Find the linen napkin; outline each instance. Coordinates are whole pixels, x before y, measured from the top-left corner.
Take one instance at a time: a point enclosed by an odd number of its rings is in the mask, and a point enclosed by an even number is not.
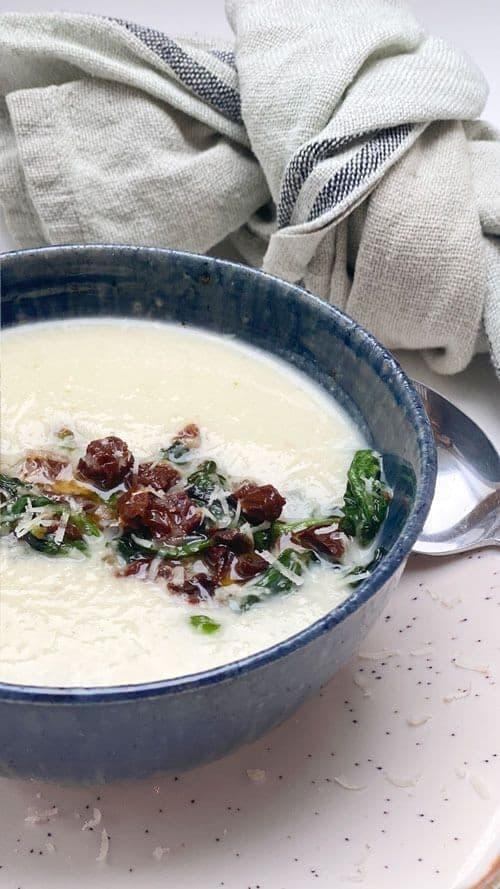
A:
[[[350,313],[391,348],[422,349],[431,367],[446,374],[464,369],[477,349],[489,348],[496,368],[500,370],[500,140],[492,128],[478,120],[488,91],[481,73],[464,54],[425,32],[400,0],[228,0],[226,9],[234,34],[234,45],[187,38],[178,39],[131,22],[83,14],[5,14],[0,17],[0,195],[9,228],[20,246],[77,242],[107,242],[166,246],[236,257],[303,286]]]

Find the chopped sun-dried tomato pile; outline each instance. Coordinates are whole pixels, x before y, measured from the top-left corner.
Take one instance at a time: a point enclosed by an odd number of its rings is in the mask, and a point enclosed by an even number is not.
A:
[[[93,538],[105,537],[106,558],[118,576],[138,578],[163,584],[173,596],[183,596],[192,604],[214,599],[244,609],[273,595],[291,591],[305,570],[315,561],[326,561],[349,577],[351,585],[360,582],[380,559],[381,551],[376,551],[369,565],[355,567],[345,558],[352,538],[365,547],[375,539],[387,512],[390,494],[381,476],[381,460],[373,451],[358,451],[352,460],[342,509],[332,507],[330,515],[309,517],[299,522],[286,522],[281,519],[286,500],[273,485],[226,477],[213,460],[203,460],[200,429],[192,422],[177,433],[169,445],[146,462],[137,463],[125,440],[113,435],[91,441],[79,456],[74,433],[66,427],[55,434],[58,441],[51,452],[29,452],[14,475],[0,475],[0,531],[48,556],[89,554]],[[214,621],[195,620],[192,627],[205,632],[214,632]]]

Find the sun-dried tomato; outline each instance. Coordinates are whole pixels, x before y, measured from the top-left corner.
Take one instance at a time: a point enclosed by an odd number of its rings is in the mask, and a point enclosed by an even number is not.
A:
[[[266,521],[274,521],[279,517],[286,501],[279,493],[275,487],[271,485],[264,485],[260,486],[247,482],[242,485],[235,491],[234,495],[240,503],[243,515],[249,520],[255,523],[260,523]]]
[[[182,567],[182,563],[180,561],[168,560],[164,560],[160,562],[157,571],[157,577],[163,578],[168,580],[171,576],[175,567]]]
[[[246,580],[252,578],[266,570],[268,566],[268,562],[257,553],[253,552],[249,552],[240,555],[237,559],[235,564],[234,569],[239,578]]]
[[[188,578],[186,577],[180,584],[171,579],[168,583],[169,590],[177,594],[182,594],[187,595],[190,603],[195,604],[201,600],[213,596],[216,585],[214,580],[207,574],[201,572],[195,574]]]
[[[150,521],[150,528],[157,534],[164,533],[162,528],[168,529],[167,536],[174,538],[181,537],[191,533],[197,529],[203,520],[203,513],[184,491],[167,495],[161,500],[157,501],[156,507],[153,511],[156,515],[152,515]],[[154,526],[156,522],[158,526],[157,532]]]
[[[65,540],[71,541],[80,540],[83,538],[83,532],[70,520],[66,523],[65,534]]]
[[[127,445],[123,440],[115,436],[108,437],[91,441],[87,447],[85,457],[81,458],[78,464],[78,470],[82,476],[90,480],[98,487],[104,490],[110,490],[123,482],[131,470],[134,462],[134,458]]]
[[[235,553],[242,553],[247,552],[253,549],[253,541],[250,535],[247,535],[240,530],[236,529],[214,529],[211,533],[211,537],[218,544],[222,544],[227,547]]]
[[[69,460],[61,457],[48,454],[38,453],[33,452],[28,454],[21,468],[20,473],[21,477],[28,482],[42,484],[48,482],[52,482],[68,475]]]
[[[117,501],[117,510],[122,526],[128,530],[148,529],[154,537],[166,540],[177,540],[193,532],[201,523],[203,516],[202,512],[184,492],[170,494],[156,493],[139,488],[135,488],[121,494]]]
[[[229,576],[235,557],[234,553],[226,546],[222,545],[216,545],[207,550],[204,555],[204,563],[211,569],[212,575],[217,584],[220,585]]]
[[[176,434],[174,441],[183,441],[190,449],[193,448],[199,447],[201,439],[199,426],[194,423],[188,424]]]
[[[202,595],[213,596],[216,586],[215,582],[209,575],[203,572],[198,572],[190,578],[190,582],[196,586]]]
[[[328,557],[335,562],[339,561],[345,551],[345,536],[339,531],[328,526],[328,528],[323,527],[307,528],[301,531],[294,532],[291,536],[292,542],[305,548],[313,550]]]
[[[136,576],[141,579],[146,579],[151,562],[149,559],[136,559],[125,566],[121,572],[121,576]]]
[[[151,492],[145,490],[141,488],[132,488],[119,496],[116,502],[116,507],[120,521],[125,529],[136,529],[140,527],[143,519],[149,509],[152,498]]]
[[[171,464],[166,461],[162,461],[157,463],[143,463],[139,465],[137,473],[137,483],[142,486],[149,487],[159,490],[167,491],[181,478],[180,474]]]

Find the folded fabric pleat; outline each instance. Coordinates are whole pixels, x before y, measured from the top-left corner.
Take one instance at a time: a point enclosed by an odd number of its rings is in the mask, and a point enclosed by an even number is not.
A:
[[[235,34],[234,46],[171,37],[135,23],[89,15],[54,13],[0,15],[0,196],[10,230],[20,246],[76,242],[106,242],[157,245],[235,256],[303,286],[342,308],[374,332],[390,348],[421,349],[434,370],[450,374],[465,368],[478,348],[489,348],[496,368],[500,369],[500,141],[494,130],[478,120],[488,92],[481,73],[464,54],[426,33],[400,1],[386,0],[228,0],[227,12]]]

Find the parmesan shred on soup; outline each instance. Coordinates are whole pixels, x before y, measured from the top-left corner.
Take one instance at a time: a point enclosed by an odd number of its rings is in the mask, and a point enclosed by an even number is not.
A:
[[[95,319],[31,324],[5,331],[2,348],[3,380],[1,424],[0,537],[0,681],[42,686],[108,686],[159,680],[200,672],[251,655],[294,635],[340,604],[371,571],[383,554],[376,542],[391,499],[380,456],[367,447],[358,429],[328,394],[286,363],[230,338],[168,324],[120,319]]]

